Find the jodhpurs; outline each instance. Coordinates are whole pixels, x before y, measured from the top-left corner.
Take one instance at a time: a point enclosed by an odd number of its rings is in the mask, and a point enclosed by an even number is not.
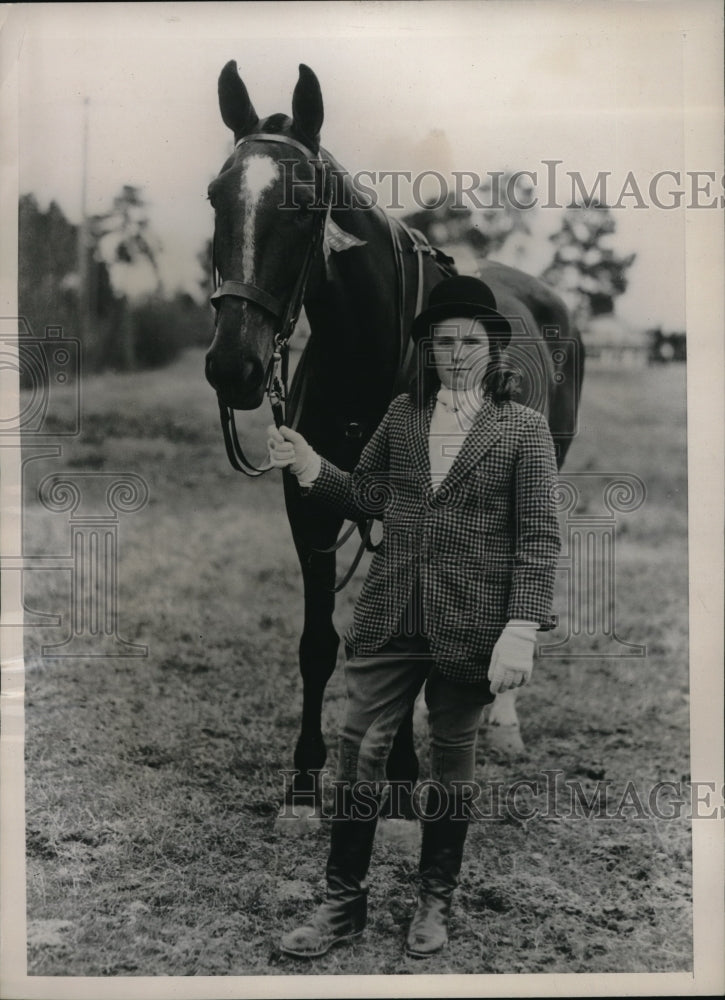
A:
[[[398,728],[425,682],[425,699],[429,714],[431,780],[445,787],[447,793],[454,789],[453,782],[472,782],[474,777],[476,739],[483,707],[494,700],[487,683],[471,684],[451,681],[442,676],[435,664],[425,635],[418,633],[412,635],[396,634],[373,655],[356,655],[349,650],[345,671],[348,698],[347,711],[340,735],[340,761],[337,778],[344,782],[384,782],[385,764]]]

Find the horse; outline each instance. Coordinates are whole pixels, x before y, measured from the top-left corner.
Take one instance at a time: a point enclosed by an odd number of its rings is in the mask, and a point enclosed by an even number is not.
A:
[[[246,461],[236,430],[233,413],[259,408],[268,392],[276,420],[296,427],[317,451],[344,470],[351,470],[394,396],[406,388],[415,358],[407,333],[434,285],[456,270],[451,260],[355,189],[353,179],[319,142],[324,113],[321,87],[314,72],[302,63],[292,97],[292,113],[258,117],[234,60],[224,65],[218,80],[219,107],[224,124],[233,132],[235,146],[207,192],[215,214],[212,250],[216,289],[211,297],[215,310],[214,336],[205,358],[205,376],[217,395],[230,462],[252,476],[263,472]],[[343,521],[330,507],[302,498],[295,479],[284,470],[284,500],[304,585],[304,623],[298,649],[303,698],[300,732],[294,752],[294,779],[286,790],[285,805],[295,804],[295,814],[320,815],[320,777],[328,755],[320,724],[324,692],[336,664],[339,641],[332,619],[335,602],[336,545]],[[500,311],[510,318],[514,332],[508,357],[522,373],[521,399],[547,416],[561,466],[575,430],[583,361],[580,338],[561,299],[540,281],[503,264],[483,262],[480,274],[493,290]],[[419,778],[411,710],[396,736],[386,765],[389,780],[413,783]],[[287,393],[286,382],[287,345],[303,304],[311,332]],[[520,748],[513,691],[495,700],[487,723],[511,732],[514,746]],[[409,819],[410,802],[397,803]]]

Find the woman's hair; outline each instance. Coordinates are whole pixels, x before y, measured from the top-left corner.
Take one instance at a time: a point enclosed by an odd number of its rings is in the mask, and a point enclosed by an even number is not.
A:
[[[490,359],[481,382],[484,394],[490,394],[496,403],[513,398],[520,391],[521,375],[520,371],[506,365],[503,359],[503,352],[495,337],[491,337],[489,341],[490,347]],[[422,337],[417,346],[417,364],[409,385],[409,392],[414,403],[423,407],[430,397],[442,385],[434,363],[426,357],[430,348],[430,340]]]

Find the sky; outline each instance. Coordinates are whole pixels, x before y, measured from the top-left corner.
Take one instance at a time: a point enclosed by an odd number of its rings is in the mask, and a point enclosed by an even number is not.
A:
[[[259,116],[289,110],[299,62],[311,65],[320,80],[326,109],[321,141],[348,170],[472,171],[481,174],[506,168],[537,172],[540,200],[547,200],[545,160],[558,160],[556,201],[570,199],[570,175],[577,172],[590,188],[599,171],[609,171],[610,201],[617,201],[629,173],[643,194],[644,206],[630,193],[617,211],[616,251],[637,254],[628,290],[616,307],[622,319],[634,326],[682,329],[685,321],[685,209],[656,207],[647,189],[654,174],[664,170],[679,172],[680,179],[664,177],[658,190],[664,203],[672,187],[689,192],[685,170],[712,171],[717,180],[698,197],[704,203],[721,193],[722,163],[700,162],[687,144],[691,117],[713,112],[690,101],[687,77],[707,29],[716,26],[720,8],[710,2],[498,0],[403,3],[53,4],[15,5],[13,12],[20,87],[19,189],[34,193],[43,207],[54,198],[73,222],[81,218],[83,97],[89,97],[87,211],[103,212],[124,183],[142,187],[152,224],[162,243],[161,270],[167,288],[195,289],[199,276],[196,256],[213,227],[205,190],[230,150],[230,136],[219,116],[216,91],[218,72],[229,59],[236,60]],[[521,263],[536,273],[551,252],[546,235],[558,226],[559,210],[542,208],[530,219],[540,237],[537,251]]]

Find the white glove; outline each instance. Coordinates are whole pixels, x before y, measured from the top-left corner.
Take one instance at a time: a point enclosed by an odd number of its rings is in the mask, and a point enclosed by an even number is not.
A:
[[[319,470],[319,457],[301,434],[283,425],[278,430],[275,425],[270,425],[267,430],[270,462],[272,466],[283,468],[289,466],[291,472],[298,477],[303,476],[306,471],[312,471],[315,466]]]
[[[537,623],[513,624],[509,622],[505,627],[493,649],[488,672],[491,692],[495,694],[522,686],[529,681],[533,668],[533,659],[536,641]]]

